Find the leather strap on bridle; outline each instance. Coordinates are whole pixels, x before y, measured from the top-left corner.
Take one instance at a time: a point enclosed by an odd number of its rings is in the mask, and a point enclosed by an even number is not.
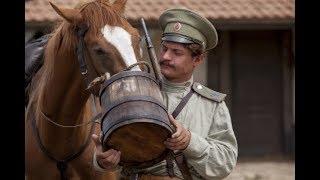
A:
[[[78,62],[79,62],[80,70],[81,73],[84,79],[86,86],[86,88],[89,84],[90,83],[88,79],[88,71],[87,66],[85,60],[85,45],[84,38],[85,34],[87,31],[89,27],[87,24],[81,24],[77,27],[76,31],[78,39],[79,37],[79,42],[78,42],[76,50]]]
[[[189,171],[187,164],[186,159],[182,152],[175,154],[172,150],[170,154],[172,156],[170,157],[167,157],[166,161],[167,163],[167,171],[170,177],[172,177],[174,176],[173,163],[173,159],[176,161],[178,167],[181,172],[184,179],[187,180],[192,180],[192,177]],[[191,88],[188,94],[182,98],[182,99],[178,105],[175,109],[172,114],[173,118],[176,118],[184,107],[191,97],[193,95],[194,91],[191,85]],[[172,157],[173,156],[173,158]]]

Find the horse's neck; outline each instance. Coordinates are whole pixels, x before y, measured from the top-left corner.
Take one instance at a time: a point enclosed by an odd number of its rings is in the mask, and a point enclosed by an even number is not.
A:
[[[76,62],[73,46],[68,49],[63,49],[64,52],[59,52],[54,55],[45,53],[47,56],[45,60],[49,60],[54,61],[52,69],[48,69],[48,72],[44,72],[44,76],[41,83],[43,83],[39,93],[39,102],[37,107],[38,115],[38,122],[37,122],[40,134],[43,138],[43,143],[48,150],[61,158],[75,151],[83,144],[89,131],[90,125],[74,128],[65,128],[59,127],[48,122],[48,118],[57,123],[68,126],[82,123],[85,119],[88,121],[91,114],[89,104],[86,105],[89,95],[84,89],[84,84]],[[48,47],[56,45],[49,42]],[[46,59],[48,58],[54,58],[52,59]],[[43,114],[47,116],[46,118]]]
[[[62,41],[62,45],[60,45],[60,50],[56,53],[49,54],[51,53],[46,52],[46,61],[48,57],[52,63],[48,63],[54,67],[48,67],[49,65],[45,66],[48,70],[46,77],[43,78],[43,83],[42,92],[40,96],[40,101],[42,101],[40,105],[43,112],[45,113],[56,121],[62,123],[62,122],[69,123],[67,122],[74,123],[70,121],[72,120],[74,121],[83,107],[89,95],[85,90],[83,79],[80,74],[79,67],[76,62],[77,60],[75,54],[75,47],[70,47],[66,49],[63,48],[63,39]],[[57,49],[55,42],[53,40],[52,44],[48,44],[49,48],[52,46]]]

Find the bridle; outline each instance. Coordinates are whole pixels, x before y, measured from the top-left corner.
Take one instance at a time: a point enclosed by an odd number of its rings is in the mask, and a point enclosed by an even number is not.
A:
[[[80,156],[89,144],[90,142],[90,136],[92,135],[94,128],[94,123],[100,123],[100,118],[103,113],[104,112],[96,113],[90,121],[79,124],[73,125],[63,125],[52,120],[40,109],[41,114],[47,122],[49,122],[54,125],[61,128],[75,128],[84,126],[92,124],[90,131],[86,139],[84,144],[80,147],[78,151],[68,155],[65,159],[59,159],[55,158],[53,154],[47,149],[45,147],[41,141],[39,131],[37,127],[35,118],[33,118],[32,123],[32,128],[37,140],[38,145],[43,153],[52,160],[56,162],[57,167],[60,173],[60,180],[67,180],[66,171],[68,163],[69,162]],[[96,112],[95,96],[97,96],[95,91],[91,91],[93,87],[100,84],[106,80],[110,78],[110,74],[107,72],[101,76],[98,77],[91,81],[89,79],[89,74],[85,58],[85,44],[84,37],[90,26],[84,23],[76,27],[76,34],[79,40],[76,48],[77,59],[79,64],[79,69],[82,76],[84,80],[86,89],[93,95],[94,108]],[[129,70],[133,67],[137,65],[144,64],[148,69],[149,73],[151,68],[150,64],[144,61],[139,61],[122,70],[123,71]],[[99,97],[100,99],[100,94]]]

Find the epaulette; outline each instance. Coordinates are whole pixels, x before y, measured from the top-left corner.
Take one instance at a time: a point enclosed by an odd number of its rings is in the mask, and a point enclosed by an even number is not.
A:
[[[193,83],[192,89],[200,95],[209,99],[217,102],[221,102],[225,99],[226,95],[227,94],[220,93],[212,90],[207,87],[204,87],[206,86],[199,84],[201,83],[194,82],[194,85]]]

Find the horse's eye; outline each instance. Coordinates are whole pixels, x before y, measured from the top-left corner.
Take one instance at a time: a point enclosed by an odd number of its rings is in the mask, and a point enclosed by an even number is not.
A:
[[[106,55],[107,53],[103,48],[99,47],[97,47],[97,46],[93,48],[93,50],[96,54],[101,56],[102,55]]]

